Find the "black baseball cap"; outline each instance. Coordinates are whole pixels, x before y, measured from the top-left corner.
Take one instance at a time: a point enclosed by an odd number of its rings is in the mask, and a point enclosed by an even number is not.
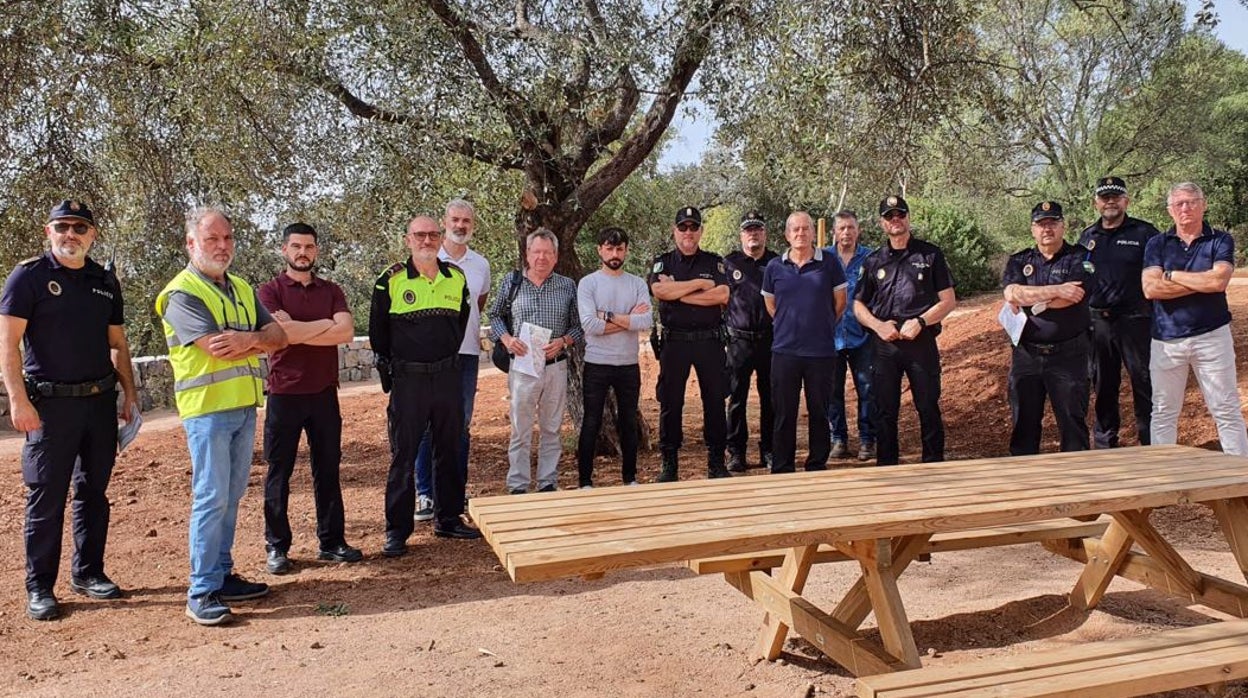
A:
[[[766,224],[761,213],[756,210],[750,210],[743,214],[740,224],[740,229],[744,230],[749,228],[760,227],[765,228]]]
[[[892,211],[898,211],[907,214],[909,213],[908,205],[904,198],[898,195],[890,195],[881,200],[879,207],[879,215],[883,216]]]
[[[682,207],[677,213],[675,217],[675,225],[680,225],[681,223],[692,222],[701,226],[702,220],[700,211],[694,207]]]
[[[95,226],[93,214],[89,207],[85,203],[75,200],[64,200],[51,209],[48,218],[49,222],[59,219],[73,218],[82,220]]]
[[[1124,180],[1116,176],[1108,176],[1098,179],[1095,190],[1095,195],[1100,196],[1108,194],[1113,195],[1126,195],[1127,191]]]
[[[1061,204],[1055,201],[1043,201],[1034,206],[1031,213],[1031,220],[1034,222],[1044,219],[1064,219],[1063,210]]]

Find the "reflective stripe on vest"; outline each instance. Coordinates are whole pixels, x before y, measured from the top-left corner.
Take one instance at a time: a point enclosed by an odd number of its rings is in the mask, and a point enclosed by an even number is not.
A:
[[[222,290],[189,269],[184,269],[157,296],[156,311],[161,315],[175,381],[175,400],[180,416],[184,419],[234,409],[263,405],[263,376],[258,357],[253,355],[242,359],[228,360],[216,358],[193,343],[183,344],[177,340],[173,327],[163,319],[170,295],[175,292],[187,293],[203,302],[219,328],[253,332],[256,328],[257,312],[254,291],[246,282],[232,275],[228,276],[234,296],[231,300]]]

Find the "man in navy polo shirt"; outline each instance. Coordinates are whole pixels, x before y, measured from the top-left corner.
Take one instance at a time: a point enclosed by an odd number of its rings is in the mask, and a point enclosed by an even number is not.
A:
[[[941,367],[936,338],[940,331],[940,323],[957,305],[952,277],[942,251],[936,245],[912,237],[907,203],[902,196],[887,196],[879,204],[880,224],[887,236],[889,243],[869,255],[862,265],[863,272],[855,292],[854,313],[860,323],[872,333],[873,358],[872,375],[878,465],[896,465],[899,461],[898,425],[902,374],[908,378],[916,409],[919,415],[923,462],[944,461],[945,433],[939,405]]]
[[[1094,204],[1101,218],[1085,230],[1078,239],[1096,269],[1087,289],[1092,326],[1092,365],[1096,413],[1093,435],[1096,448],[1110,448],[1119,446],[1119,397],[1122,369],[1126,368],[1131,384],[1135,420],[1139,443],[1148,446],[1152,391],[1149,373],[1149,357],[1152,304],[1144,297],[1141,282],[1145,245],[1159,231],[1150,223],[1127,215],[1128,197],[1125,183],[1120,177],[1108,176],[1096,181]]]
[[[838,260],[814,245],[814,224],[808,212],[791,213],[786,222],[785,236],[790,245],[789,250],[768,264],[764,272],[762,292],[768,311],[773,317],[772,390],[775,419],[773,439],[773,474],[794,472],[799,398],[804,385],[808,417],[808,453],[805,465],[806,471],[825,470],[830,448],[829,424],[826,417],[832,386],[827,364],[836,354],[836,324],[846,305],[846,278]]]
[[[1182,407],[1189,367],[1196,377],[1216,426],[1224,453],[1248,456],[1248,438],[1238,393],[1234,345],[1230,327],[1231,318],[1225,292],[1234,268],[1234,241],[1229,233],[1211,228],[1204,220],[1206,201],[1200,186],[1187,181],[1171,187],[1166,205],[1175,227],[1151,239],[1146,247],[1142,280],[1144,295],[1154,301],[1150,366],[1153,392],[1152,397],[1151,439],[1153,444],[1174,444],[1177,440],[1177,421]]]
[[[343,498],[340,485],[341,435],[342,423],[338,399],[338,345],[351,341],[355,325],[341,287],[316,275],[315,266],[319,251],[317,230],[304,223],[292,223],[283,229],[282,255],[287,268],[258,289],[259,300],[288,335],[289,347],[272,353],[267,381],[268,402],[265,416],[263,449],[267,466],[264,509],[268,572],[280,575],[290,572],[289,550],[293,539],[287,510],[291,479],[302,432],[307,432],[317,521],[318,559],[336,562],[356,562],[363,559],[361,551],[346,544]]]
[[[1027,321],[1018,344],[1012,348],[1012,360],[1009,378],[1009,398],[1013,420],[1010,448],[1011,455],[1039,454],[1045,399],[1049,400],[1059,432],[1061,451],[1087,450],[1090,445],[1087,417],[1089,394],[1088,376],[1089,342],[1087,330],[1089,319],[1086,287],[1091,284],[1094,265],[1086,260],[1087,248],[1064,242],[1065,226],[1062,207],[1058,202],[1044,201],[1033,207],[1031,231],[1037,245],[1013,254],[1007,262],[1003,278],[1005,301],[1026,313]]]

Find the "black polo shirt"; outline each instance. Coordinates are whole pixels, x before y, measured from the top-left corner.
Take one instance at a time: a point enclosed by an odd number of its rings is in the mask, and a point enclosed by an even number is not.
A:
[[[943,253],[937,246],[911,236],[907,246],[900,250],[894,250],[887,242],[864,259],[854,299],[864,303],[876,318],[900,322],[917,317],[939,301],[939,292],[955,286]],[[940,332],[940,324],[936,323],[923,331]]]
[[[686,281],[694,279],[712,279],[716,286],[728,284],[724,260],[719,255],[700,249],[693,255],[685,256],[677,248],[656,257],[647,280],[648,287],[657,282],[660,275],[668,275],[675,281]],[[723,315],[721,306],[697,306],[677,301],[673,302],[658,300],[660,322],[667,330],[692,331],[715,329],[720,326]]]
[[[1105,229],[1101,220],[1082,231],[1078,243],[1088,250],[1087,259],[1094,264],[1095,273],[1089,284],[1087,301],[1091,308],[1110,309],[1123,313],[1134,312],[1144,315],[1151,315],[1151,304],[1144,298],[1141,280],[1145,247],[1149,239],[1158,234],[1158,230],[1149,222],[1127,216],[1117,228]]]
[[[1088,249],[1064,242],[1062,246],[1049,260],[1035,247],[1011,255],[1006,264],[1002,284],[1003,288],[1013,284],[1028,286],[1049,286],[1080,281],[1085,289],[1095,283],[1094,265],[1086,260]],[[1023,309],[1029,318],[1021,338],[1021,342],[1053,343],[1065,341],[1087,332],[1090,322],[1087,293],[1079,303],[1063,308],[1049,308],[1036,315],[1029,306]]]
[[[727,308],[727,323],[729,327],[749,332],[762,332],[772,330],[773,320],[767,311],[763,296],[761,295],[764,271],[770,261],[778,257],[777,253],[767,249],[758,261],[739,250],[731,253],[724,257],[730,291],[730,298]]]
[[[1151,239],[1146,249],[1145,268],[1158,268],[1163,271],[1182,271],[1199,272],[1212,270],[1219,261],[1234,266],[1234,239],[1228,232],[1211,228],[1206,222],[1203,226],[1202,234],[1189,245],[1185,244],[1173,228]],[[1230,323],[1231,317],[1225,291],[1216,293],[1195,293],[1172,299],[1154,301],[1152,337],[1159,340],[1173,340],[1207,333]]]
[[[72,269],[62,266],[50,251],[18,264],[8,278],[0,295],[0,314],[27,319],[23,342],[24,349],[23,368],[25,373],[38,380],[62,383],[80,383],[104,378],[113,371],[108,336],[108,326],[121,326],[124,322],[124,306],[120,286],[115,276],[88,257],[82,269]]]

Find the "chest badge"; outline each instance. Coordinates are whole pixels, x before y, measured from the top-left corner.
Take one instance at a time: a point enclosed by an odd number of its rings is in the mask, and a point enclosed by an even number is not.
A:
[[[1026,264],[1023,268],[1023,275],[1029,277],[1034,274],[1034,268],[1032,264]]]
[[[1095,274],[1095,266],[1093,262],[1086,260],[1082,264],[1083,269],[1090,274]]]
[[[404,291],[403,296],[404,302],[410,305],[415,303],[416,299],[415,293],[409,289]]]
[[[1097,241],[1095,239],[1091,239],[1087,242],[1086,246],[1089,251],[1091,251],[1095,249]]]
[[[54,296],[60,296],[63,290],[60,284],[55,280],[50,280],[47,285],[47,290]]]
[[[921,282],[924,278],[923,272],[919,272],[917,275],[917,280]]]
[[[879,280],[885,279],[886,273],[884,269],[878,269],[875,277]]]
[[[660,259],[654,263],[654,264],[652,269],[653,273],[660,273],[663,269],[663,263]]]
[[[740,269],[733,271],[733,277],[734,281],[740,281],[743,275]]]

